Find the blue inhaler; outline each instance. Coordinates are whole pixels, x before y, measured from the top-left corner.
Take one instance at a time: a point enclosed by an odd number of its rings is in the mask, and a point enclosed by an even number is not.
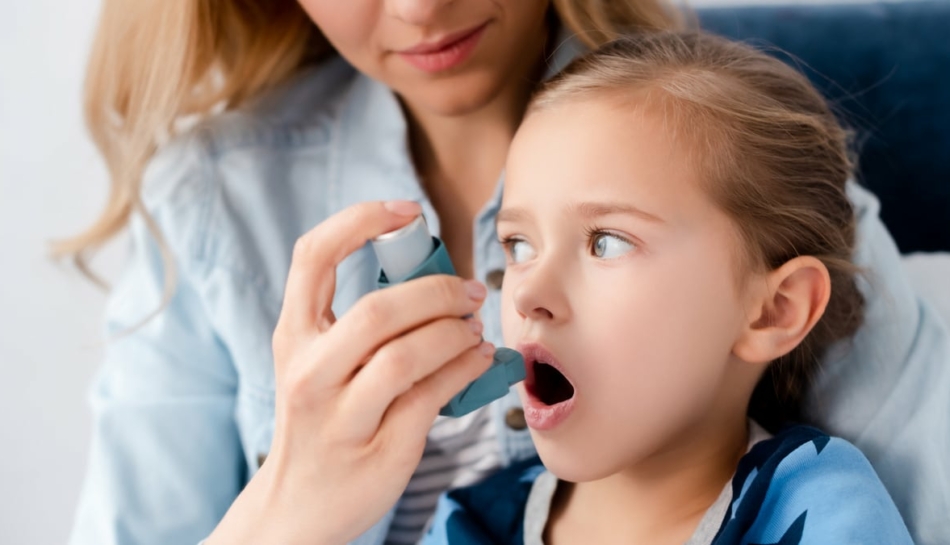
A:
[[[430,234],[421,214],[408,225],[375,238],[371,242],[381,267],[378,283],[380,288],[431,274],[456,274],[443,242]],[[440,411],[440,415],[458,417],[488,404],[506,395],[510,387],[526,378],[522,354],[509,348],[497,347],[491,367],[457,394]]]

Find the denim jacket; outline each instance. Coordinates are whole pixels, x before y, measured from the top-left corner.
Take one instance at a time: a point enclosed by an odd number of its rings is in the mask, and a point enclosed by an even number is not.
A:
[[[392,91],[335,58],[307,71],[246,108],[218,115],[164,146],[145,170],[143,201],[173,255],[177,271],[177,286],[167,307],[143,325],[142,321],[161,305],[166,274],[160,246],[139,215],[131,221],[132,254],[124,274],[113,290],[106,309],[108,344],[102,366],[91,389],[94,439],[71,545],[128,545],[197,543],[211,532],[267,453],[273,436],[275,389],[271,338],[279,313],[295,239],[332,214],[361,200],[418,199],[433,233],[439,233],[439,219],[417,179],[409,154],[406,120]],[[862,448],[890,490],[920,544],[949,543],[950,483],[935,476],[950,476],[950,352],[946,330],[929,308],[917,300],[904,278],[897,249],[878,218],[876,198],[854,184],[849,188],[860,217],[858,263],[870,269],[868,320],[850,350],[839,350],[813,389],[809,409],[820,425]],[[474,223],[474,277],[495,286],[506,261],[493,229],[502,183]],[[365,247],[339,265],[333,310],[340,315],[375,286],[378,265],[371,251]],[[505,412],[521,405],[513,393],[489,406],[499,432],[497,448],[506,464],[534,454],[528,431],[506,427]],[[486,339],[501,344],[499,290],[491,289],[483,308]],[[364,545],[382,544],[392,511],[355,542]],[[549,71],[555,72],[577,53],[576,47],[561,47]]]

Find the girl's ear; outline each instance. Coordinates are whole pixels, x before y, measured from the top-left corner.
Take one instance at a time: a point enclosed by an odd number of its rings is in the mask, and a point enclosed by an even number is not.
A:
[[[751,303],[748,321],[733,348],[733,354],[743,361],[758,364],[766,364],[790,352],[801,343],[824,313],[831,293],[831,282],[828,270],[819,259],[809,256],[800,256],[789,261],[766,276],[766,289],[759,293]]]

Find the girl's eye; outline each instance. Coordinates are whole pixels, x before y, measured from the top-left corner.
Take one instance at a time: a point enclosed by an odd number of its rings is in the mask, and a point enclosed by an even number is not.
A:
[[[535,250],[526,241],[517,239],[510,239],[505,242],[508,252],[513,263],[521,263],[531,259],[535,256]]]
[[[619,236],[608,233],[594,233],[591,239],[591,253],[595,256],[602,259],[610,259],[619,257],[625,254],[634,248],[633,244]]]

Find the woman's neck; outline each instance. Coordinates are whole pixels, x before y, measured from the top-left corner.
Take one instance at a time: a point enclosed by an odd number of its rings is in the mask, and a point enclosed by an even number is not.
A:
[[[442,238],[459,274],[465,277],[473,276],[472,225],[475,217],[492,196],[503,168],[512,139],[522,119],[531,95],[540,79],[551,31],[546,29],[539,39],[538,51],[525,58],[523,76],[507,78],[503,86],[484,104],[461,115],[441,115],[403,100],[403,104],[409,120],[411,149],[417,173],[440,219]]]
[[[478,111],[459,116],[445,117],[422,111],[413,111],[409,104],[410,136],[413,157],[417,172],[430,196],[435,200],[451,200],[453,209],[460,207],[473,215],[488,200],[503,169],[508,149],[525,110],[532,89],[527,83],[517,87],[510,86]]]
[[[547,545],[587,542],[596,543],[620,543],[681,544],[687,541],[704,515],[733,476],[739,460],[746,452],[748,445],[748,430],[744,423],[717,434],[695,435],[683,438],[673,449],[665,451],[604,479],[582,483],[560,483],[552,508],[544,539]]]

